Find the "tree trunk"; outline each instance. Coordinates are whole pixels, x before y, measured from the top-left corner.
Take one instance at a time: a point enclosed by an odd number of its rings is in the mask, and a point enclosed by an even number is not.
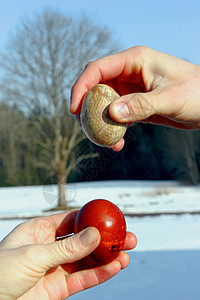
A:
[[[67,175],[65,171],[61,172],[59,172],[57,173],[58,187],[58,207],[66,207],[68,203],[67,204],[66,191],[66,185]]]
[[[10,181],[11,182],[15,183],[16,182],[16,178],[17,169],[16,164],[17,166],[16,155],[15,142],[15,138],[13,130],[11,130],[13,129],[9,130],[9,137],[8,135],[9,141],[10,158],[10,168],[8,170],[8,177]]]

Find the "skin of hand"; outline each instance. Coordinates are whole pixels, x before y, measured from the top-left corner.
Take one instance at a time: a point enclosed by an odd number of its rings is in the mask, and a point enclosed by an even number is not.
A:
[[[79,114],[82,101],[85,95],[91,88],[99,83],[104,83],[112,87],[119,93],[121,97],[113,102],[109,108],[109,112],[112,118],[119,122],[126,122],[131,123],[139,121],[182,129],[200,129],[200,66],[191,63],[173,56],[159,52],[149,48],[141,46],[137,46],[118,53],[114,54],[89,63],[86,65],[85,69],[72,88],[71,93],[71,102],[70,109],[72,114]],[[122,149],[124,145],[124,141],[122,138],[118,143],[113,146],[114,150],[118,151]]]
[[[81,264],[81,259],[91,253],[98,245],[100,241],[100,235],[98,230],[93,227],[87,228],[79,233],[66,238],[58,238],[73,233],[74,219],[78,211],[70,211],[63,213],[31,220],[21,224],[12,231],[8,236],[4,238],[0,244],[0,259],[1,263],[0,274],[0,300],[23,299],[31,299],[53,300],[64,299],[78,292],[94,286],[106,281],[115,275],[129,264],[129,257],[127,253],[121,252],[118,258],[114,261],[107,265],[94,268],[94,269],[83,270]],[[127,232],[124,250],[128,250],[133,249],[137,243],[136,237],[132,233]]]

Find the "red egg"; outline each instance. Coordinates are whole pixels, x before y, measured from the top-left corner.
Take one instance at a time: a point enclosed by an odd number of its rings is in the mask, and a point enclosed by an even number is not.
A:
[[[116,205],[111,202],[107,200],[100,199],[96,199],[89,202],[82,207],[78,213],[75,220],[74,229],[74,233],[77,233],[87,227],[96,227],[99,231],[101,235],[101,240],[99,245],[88,257],[84,259],[84,263],[85,267],[93,267],[99,265],[107,264],[115,259],[123,248],[125,242],[126,232],[126,224],[124,216],[120,209]]]

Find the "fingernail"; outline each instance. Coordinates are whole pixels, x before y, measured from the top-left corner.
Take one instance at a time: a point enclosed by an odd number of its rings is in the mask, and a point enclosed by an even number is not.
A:
[[[114,116],[121,120],[125,119],[129,117],[129,109],[125,102],[117,102],[117,103],[113,105],[113,112]]]
[[[84,247],[87,247],[93,244],[97,239],[96,235],[93,229],[92,228],[88,228],[84,230],[80,237],[81,242]]]

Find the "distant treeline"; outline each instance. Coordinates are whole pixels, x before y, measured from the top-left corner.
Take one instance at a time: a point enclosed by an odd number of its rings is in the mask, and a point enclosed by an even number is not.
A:
[[[125,136],[126,143],[124,149],[119,152],[115,152],[111,149],[99,147],[91,143],[88,139],[85,139],[73,150],[77,158],[86,153],[90,152],[99,153],[97,157],[83,160],[76,168],[74,168],[68,177],[68,182],[99,180],[124,179],[147,180],[177,180],[187,184],[200,184],[200,131],[184,131],[160,126],[138,123],[129,127]],[[34,116],[26,115],[15,106],[11,107],[5,104],[0,104],[0,186],[49,184],[56,181],[56,176],[48,171],[48,168],[43,168],[44,159],[42,145],[41,141],[42,137],[35,126],[33,126]]]

